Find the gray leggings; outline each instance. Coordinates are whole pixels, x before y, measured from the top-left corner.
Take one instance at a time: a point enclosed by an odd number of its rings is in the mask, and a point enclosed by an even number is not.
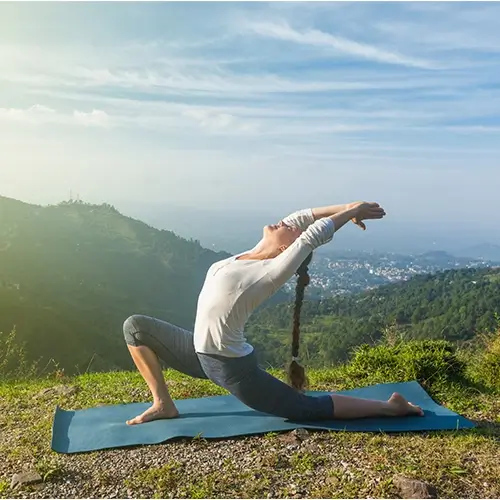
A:
[[[193,341],[193,333],[164,321],[142,315],[133,315],[126,320],[123,327],[126,344],[133,346],[147,346],[169,367],[195,378],[208,379],[229,392],[249,407],[257,411],[296,421],[304,421],[333,419],[333,402],[330,396],[313,397],[300,393],[259,367],[254,352],[243,357],[233,358],[218,355],[195,353]]]

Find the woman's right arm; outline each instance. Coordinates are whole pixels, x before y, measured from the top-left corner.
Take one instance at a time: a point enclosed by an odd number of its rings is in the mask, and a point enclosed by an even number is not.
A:
[[[359,208],[355,205],[351,206],[347,205],[345,209],[339,212],[334,214],[329,217],[334,223],[335,229],[335,233],[348,222],[355,218],[359,217]]]

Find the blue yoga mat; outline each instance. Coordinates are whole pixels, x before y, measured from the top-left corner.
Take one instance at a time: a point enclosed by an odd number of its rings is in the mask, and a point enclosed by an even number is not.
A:
[[[421,386],[415,382],[382,384],[346,391],[339,391],[340,394],[387,401],[393,392],[399,392],[414,404],[418,404],[425,412],[424,417],[380,418],[371,418],[352,420],[336,420],[316,422],[296,422],[254,411],[230,395],[180,400],[174,401],[181,415],[176,419],[155,421],[129,427],[125,422],[147,409],[151,403],[138,403],[104,406],[75,411],[68,411],[57,407],[53,424],[52,449],[60,453],[73,453],[131,446],[162,443],[174,438],[185,437],[224,438],[291,430],[298,428],[369,432],[408,432],[438,430],[454,430],[475,427],[474,423],[434,402]],[[322,395],[328,392],[310,391],[311,395]]]

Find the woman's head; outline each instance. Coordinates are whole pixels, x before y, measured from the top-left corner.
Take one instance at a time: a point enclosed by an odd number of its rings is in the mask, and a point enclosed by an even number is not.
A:
[[[303,232],[298,228],[286,225],[282,220],[278,224],[268,225],[263,228],[263,243],[270,251],[275,250],[278,254],[290,246],[300,235]]]

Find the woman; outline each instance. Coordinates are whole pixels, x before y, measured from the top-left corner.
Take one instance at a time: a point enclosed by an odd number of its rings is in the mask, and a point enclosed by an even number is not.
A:
[[[178,417],[178,411],[171,398],[163,376],[159,358],[171,368],[197,378],[209,379],[228,391],[248,406],[258,411],[294,420],[349,419],[388,416],[423,415],[422,409],[408,402],[395,392],[388,401],[369,400],[334,394],[317,397],[307,395],[274,377],[258,366],[253,348],[244,338],[244,326],[251,313],[290,279],[309,258],[314,249],[332,240],[334,234],[350,220],[366,230],[363,220],[382,219],[386,213],[377,203],[357,202],[349,204],[300,210],[290,215],[275,225],[265,226],[261,241],[251,250],[214,263],[208,271],[198,301],[194,334],[169,323],[141,315],[133,315],[124,322],[124,335],[133,360],[152,393],[154,403],[144,413],[126,422],[133,425],[156,419]]]

